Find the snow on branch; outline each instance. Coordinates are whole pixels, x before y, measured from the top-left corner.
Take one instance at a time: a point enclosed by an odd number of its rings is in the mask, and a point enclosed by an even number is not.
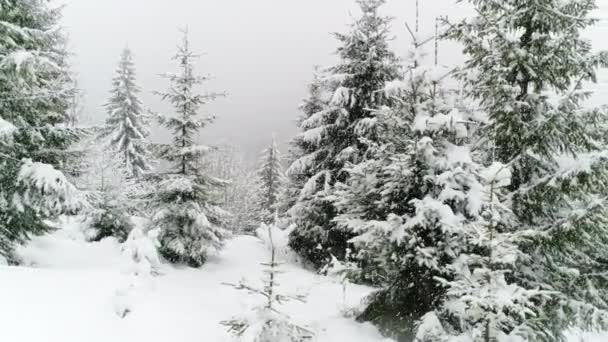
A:
[[[12,136],[12,135],[17,129],[14,125],[0,117],[0,139],[6,139]]]
[[[50,217],[59,215],[64,213],[75,212],[83,208],[86,204],[79,191],[67,179],[61,172],[57,170],[51,165],[38,162],[33,162],[29,159],[25,159],[21,167],[17,179],[18,186],[22,188],[24,192],[15,194],[13,198],[13,204],[21,211],[27,207],[34,210],[44,216]]]

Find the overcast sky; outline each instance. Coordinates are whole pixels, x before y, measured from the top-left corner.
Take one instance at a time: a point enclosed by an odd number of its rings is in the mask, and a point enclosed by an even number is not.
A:
[[[207,85],[208,90],[225,91],[230,95],[205,108],[218,116],[217,122],[202,133],[204,141],[216,144],[231,143],[253,154],[266,143],[274,131],[281,143],[287,142],[296,132],[294,121],[298,114],[298,105],[306,94],[306,86],[311,77],[313,65],[329,66],[335,62],[336,41],[330,32],[344,32],[358,13],[355,0],[57,0],[65,4],[63,24],[69,33],[81,87],[86,91],[86,114],[103,120],[105,116],[102,106],[107,98],[111,80],[122,48],[127,45],[133,50],[140,85],[143,89],[142,99],[152,110],[163,111],[169,108],[150,92],[163,89],[168,85],[158,74],[176,69],[171,59],[180,35],[178,28],[189,26],[193,48],[198,52],[205,53],[196,65],[200,73],[213,74],[214,80]],[[403,57],[408,47],[408,37],[403,23],[414,21],[414,0],[388,0],[383,12],[395,17],[393,29],[396,40],[392,43],[396,52]],[[432,33],[435,17],[439,15],[462,16],[467,11],[454,0],[422,0],[422,32]],[[441,49],[441,63],[454,64],[462,60],[457,47],[444,45]],[[605,37],[608,32],[608,24],[594,29],[594,37]],[[608,39],[596,39],[600,47],[608,49]],[[608,0],[598,0],[599,5],[608,12]],[[156,129],[156,136],[168,134]],[[604,91],[604,98],[608,97],[608,91]]]

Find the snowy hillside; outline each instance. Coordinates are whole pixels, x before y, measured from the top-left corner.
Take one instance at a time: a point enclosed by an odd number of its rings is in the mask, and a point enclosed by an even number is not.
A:
[[[258,261],[268,258],[268,250],[261,240],[250,236],[240,236],[229,241],[225,250],[201,269],[181,268],[164,265],[160,276],[152,278],[151,282],[141,282],[127,300],[132,311],[123,320],[115,314],[115,307],[121,300],[119,292],[129,286],[131,278],[126,270],[128,263],[120,251],[120,244],[111,238],[95,243],[86,243],[77,223],[71,223],[65,228],[47,236],[36,238],[18,253],[32,266],[26,267],[0,267],[0,277],[4,291],[0,291],[0,320],[3,324],[2,340],[14,342],[44,341],[49,342],[140,342],[172,341],[189,342],[207,341],[212,342],[232,341],[226,330],[219,322],[236,314],[246,312],[257,303],[253,298],[222,284],[226,282],[237,282],[243,278],[255,282],[260,278],[262,269]],[[347,341],[352,342],[391,342],[383,338],[371,324],[361,324],[343,316],[342,286],[334,279],[318,275],[289,263],[279,281],[281,290],[309,294],[306,304],[294,303],[285,306],[286,311],[297,321],[317,332],[317,342]],[[356,305],[371,289],[348,284],[346,298],[348,308]],[[573,334],[571,342],[603,342],[608,337]]]
[[[255,298],[222,284],[224,282],[238,282],[242,277],[255,283],[262,275],[260,262],[268,258],[268,250],[257,238],[243,236],[232,239],[220,256],[210,261],[201,269],[175,268],[166,264],[162,270],[163,275],[154,278],[148,283],[140,283],[128,300],[132,311],[123,320],[113,311],[119,299],[117,292],[129,284],[129,275],[124,272],[125,261],[121,255],[119,244],[111,238],[98,243],[89,244],[83,241],[83,235],[75,224],[51,235],[34,239],[27,247],[19,252],[33,267],[0,267],[0,278],[4,291],[0,291],[0,320],[3,324],[2,340],[14,342],[44,341],[49,342],[90,342],[177,341],[184,342],[207,341],[231,341],[227,331],[219,322],[240,313],[247,312],[255,302]],[[293,265],[286,265],[279,281],[283,291],[297,291],[308,295],[307,303],[290,303],[284,309],[295,319],[315,331],[320,342],[342,341],[365,342],[377,342],[383,340],[372,325],[356,323],[340,314],[342,307],[342,286],[330,278],[322,277]],[[370,289],[358,286],[349,286],[346,297],[349,305],[356,304]]]

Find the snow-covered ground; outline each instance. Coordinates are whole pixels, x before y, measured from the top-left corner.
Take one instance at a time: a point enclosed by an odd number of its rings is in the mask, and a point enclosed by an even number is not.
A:
[[[201,269],[180,268],[164,265],[160,276],[139,284],[126,298],[117,295],[132,282],[132,277],[127,271],[129,263],[122,254],[118,241],[109,239],[96,243],[86,243],[76,221],[72,220],[65,228],[46,236],[36,238],[18,252],[30,266],[18,267],[0,266],[0,341],[21,342],[123,342],[164,342],[169,341],[190,342],[213,342],[232,341],[226,330],[219,322],[246,311],[259,302],[256,297],[221,284],[241,280],[258,281],[263,267],[258,263],[267,259],[269,250],[258,238],[242,236],[230,240],[221,255],[213,258]],[[298,323],[304,324],[316,332],[318,342],[379,342],[386,341],[373,326],[354,322],[340,314],[344,307],[341,285],[333,279],[317,275],[294,264],[287,263],[279,279],[281,291],[291,293],[307,293],[309,298],[305,304],[294,302],[283,307]],[[348,285],[346,297],[347,306],[355,305],[371,290],[365,287]],[[573,334],[571,342],[608,342],[608,337]],[[131,311],[124,319],[116,315],[116,306],[126,300]]]
[[[212,259],[201,269],[180,268],[164,265],[162,275],[138,286],[128,298],[131,311],[123,320],[114,312],[120,297],[116,293],[130,283],[130,275],[124,271],[128,261],[121,255],[120,246],[115,240],[107,239],[99,243],[84,243],[84,236],[73,222],[64,229],[43,237],[36,238],[18,253],[31,265],[27,267],[0,267],[0,340],[14,342],[108,342],[150,342],[159,341],[200,342],[231,341],[230,336],[219,322],[247,310],[259,300],[255,297],[221,284],[225,282],[238,282],[242,277],[255,282],[262,276],[260,262],[267,260],[268,252],[264,244],[254,237],[237,237],[229,241],[222,253]],[[378,342],[384,340],[373,326],[342,317],[342,289],[340,284],[329,278],[323,277],[294,265],[286,264],[279,280],[282,292],[308,293],[307,303],[290,303],[283,308],[295,319],[315,331],[320,342],[348,341],[357,342]],[[370,289],[358,286],[350,286],[347,291],[347,305],[355,305]]]

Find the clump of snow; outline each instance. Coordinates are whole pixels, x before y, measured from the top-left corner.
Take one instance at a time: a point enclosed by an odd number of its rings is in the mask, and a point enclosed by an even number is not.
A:
[[[344,87],[338,87],[334,93],[334,94],[331,100],[331,104],[335,106],[343,106],[349,102],[351,98],[350,91],[348,88]]]
[[[510,185],[512,175],[511,168],[508,166],[499,162],[495,162],[481,172],[481,176],[489,183],[493,183],[499,187],[504,187]]]
[[[5,139],[9,137],[16,131],[16,127],[14,125],[0,117],[0,139]]]
[[[117,240],[111,237],[92,243],[87,243],[86,228],[86,221],[81,217],[64,217],[52,225],[64,228],[50,234],[33,237],[27,245],[18,247],[16,251],[16,255],[24,265],[40,268],[60,269],[62,270],[113,269],[123,264],[123,258],[120,251],[121,247]]]
[[[17,177],[18,184],[24,189],[23,194],[16,194],[13,198],[13,203],[15,207],[22,210],[26,206],[31,208],[39,212],[45,216],[53,216],[68,212],[74,212],[81,209],[85,203],[80,193],[67,179],[61,172],[55,169],[52,165],[38,162],[33,162],[28,159],[23,162]]]

